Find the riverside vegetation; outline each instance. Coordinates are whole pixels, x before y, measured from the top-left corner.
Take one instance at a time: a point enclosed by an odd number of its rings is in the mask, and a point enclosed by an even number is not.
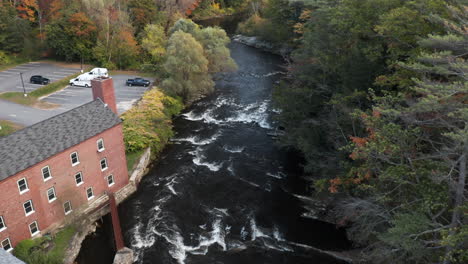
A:
[[[370,0],[304,1],[268,0],[252,6],[251,17],[239,26],[240,33],[260,36],[264,40],[276,43],[286,43],[294,49],[289,58],[287,77],[276,87],[275,102],[282,111],[278,118],[287,129],[281,143],[300,149],[305,158],[304,171],[312,181],[317,196],[328,193],[328,197],[336,197],[333,211],[338,223],[347,227],[349,237],[361,251],[361,261],[372,263],[468,263],[468,207],[466,191],[466,161],[468,153],[468,94],[467,75],[468,34],[467,30],[468,8],[465,1],[419,0]]]

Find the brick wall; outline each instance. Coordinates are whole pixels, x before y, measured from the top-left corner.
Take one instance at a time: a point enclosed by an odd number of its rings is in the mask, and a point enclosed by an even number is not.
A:
[[[129,180],[123,140],[122,126],[120,124],[91,138],[25,170],[0,182],[0,216],[3,216],[7,228],[0,232],[0,242],[9,237],[13,247],[20,241],[31,237],[28,225],[36,220],[43,235],[51,225],[62,221],[67,217],[72,217],[79,207],[89,203],[107,191],[115,192],[127,184]],[[20,195],[17,183],[21,178],[26,178],[30,190]],[[30,215],[26,216],[23,207],[23,203],[29,200],[33,201],[35,212]],[[55,188],[57,199],[49,203],[46,191],[51,187]],[[52,178],[44,182],[41,169],[49,165]],[[70,201],[73,209],[72,213],[66,216],[63,207],[64,201]],[[72,167],[70,155],[73,151],[78,153],[80,163]],[[94,199],[88,201],[85,190],[89,187],[93,187]],[[104,141],[105,150],[100,153],[97,149],[97,142],[101,137]],[[83,184],[76,186],[75,177],[77,172],[82,172]],[[100,161],[103,157],[107,159],[108,169],[101,172]],[[115,184],[109,187],[107,181],[107,176],[113,174]]]

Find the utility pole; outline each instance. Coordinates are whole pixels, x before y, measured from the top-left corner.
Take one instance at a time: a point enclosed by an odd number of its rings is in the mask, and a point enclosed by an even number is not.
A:
[[[21,71],[20,74],[19,72],[22,84],[24,95],[24,97],[27,97],[27,94],[25,89],[23,77]]]

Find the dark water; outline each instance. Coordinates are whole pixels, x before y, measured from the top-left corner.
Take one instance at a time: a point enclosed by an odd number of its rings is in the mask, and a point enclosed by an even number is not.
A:
[[[299,177],[294,156],[276,145],[267,134],[277,125],[271,120],[276,110],[271,106],[272,87],[280,76],[282,62],[280,58],[237,43],[231,43],[229,48],[239,67],[237,72],[217,76],[216,93],[196,103],[175,121],[176,141],[166,148],[159,162],[143,180],[137,193],[119,207],[126,245],[136,252],[136,263],[315,263],[339,263],[326,256],[314,253],[309,246],[325,249],[338,250],[347,248],[348,244],[343,231],[325,223],[301,217],[302,212],[300,197],[305,195],[305,183]]]

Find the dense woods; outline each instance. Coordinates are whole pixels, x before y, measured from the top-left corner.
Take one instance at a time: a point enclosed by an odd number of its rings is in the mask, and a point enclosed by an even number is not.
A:
[[[282,112],[279,117],[287,132],[282,144],[296,147],[305,155],[305,173],[310,175],[315,191],[338,197],[335,204],[335,216],[340,224],[348,227],[348,232],[356,247],[363,248],[361,258],[373,263],[466,263],[468,259],[468,228],[466,184],[466,162],[468,150],[468,88],[466,75],[468,68],[466,61],[468,49],[468,8],[462,1],[422,0],[407,1],[397,0],[356,0],[291,2],[284,0],[271,0],[252,5],[251,16],[238,27],[241,33],[260,36],[265,40],[288,45],[293,51],[289,57],[288,76],[276,89],[275,100]]]

